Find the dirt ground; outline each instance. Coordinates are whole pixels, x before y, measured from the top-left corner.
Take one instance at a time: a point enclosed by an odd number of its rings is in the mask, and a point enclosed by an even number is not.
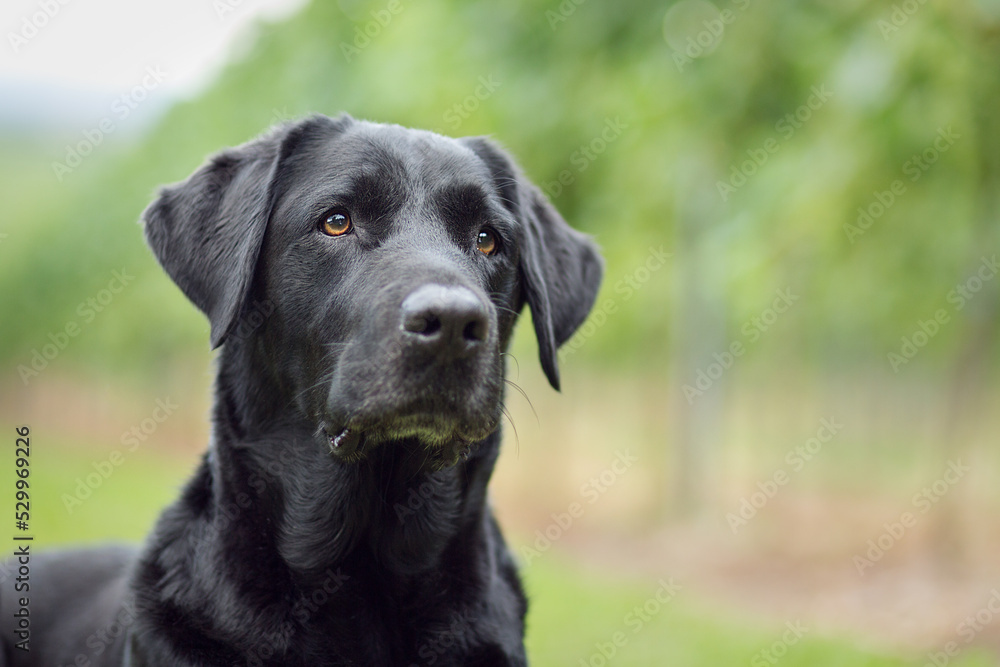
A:
[[[1000,558],[1000,517],[993,517],[991,530],[962,535],[962,550],[941,549],[933,524],[918,524],[869,565],[860,561],[864,573],[860,575],[855,556],[867,559],[868,539],[878,540],[887,530],[877,519],[870,500],[824,497],[798,497],[790,495],[774,500],[756,533],[735,534],[715,516],[674,522],[644,531],[622,531],[606,526],[590,531],[585,521],[565,532],[552,547],[594,570],[624,572],[648,578],[671,577],[711,607],[757,621],[800,621],[821,635],[846,637],[863,645],[918,657],[942,650],[948,642],[955,642],[960,650],[973,646],[990,649],[1000,666]],[[530,546],[537,537],[533,530],[549,525],[554,519],[537,515],[523,523],[527,515],[516,512],[507,523]]]

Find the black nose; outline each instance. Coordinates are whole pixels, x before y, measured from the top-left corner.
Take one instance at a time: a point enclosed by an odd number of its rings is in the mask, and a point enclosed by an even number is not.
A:
[[[413,340],[455,355],[475,349],[486,340],[489,330],[489,321],[486,307],[472,291],[464,287],[452,287],[435,284],[428,284],[420,287],[408,295],[402,303],[402,329]]]

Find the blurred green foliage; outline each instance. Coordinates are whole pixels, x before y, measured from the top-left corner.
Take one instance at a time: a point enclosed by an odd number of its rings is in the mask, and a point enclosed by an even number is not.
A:
[[[959,312],[946,296],[997,249],[996,193],[1000,193],[1000,119],[997,115],[1000,14],[988,0],[920,4],[908,15],[888,2],[727,0],[712,6],[700,0],[671,4],[640,0],[577,4],[551,1],[400,3],[345,0],[313,4],[286,23],[260,25],[211,89],[174,107],[138,141],[110,138],[60,183],[50,167],[79,136],[3,140],[0,162],[6,213],[0,245],[0,290],[7,295],[0,354],[7,365],[23,364],[71,320],[83,330],[57,364],[110,373],[166,370],[178,356],[205,349],[208,326],[155,266],[135,222],[159,184],[184,179],[210,152],[250,139],[276,121],[311,112],[340,113],[460,135],[487,133],[508,146],[572,224],[596,236],[609,260],[603,298],[620,306],[578,357],[637,368],[665,360],[688,316],[675,305],[685,297],[719,310],[723,335],[737,340],[741,325],[771,303],[776,289],[791,288],[801,299],[773,337],[774,363],[885,364],[885,355],[942,307],[953,316],[917,362],[933,366],[952,364],[973,340],[987,339],[976,354],[996,357],[997,280]],[[137,277],[94,322],[83,322],[78,308],[123,268]],[[916,181],[905,166],[949,129],[957,138]],[[846,229],[899,179],[905,187],[861,235]],[[639,271],[651,247],[673,252],[674,262],[650,276]],[[686,45],[697,44],[716,16],[727,20],[698,58],[681,57]],[[805,107],[817,89],[829,92],[812,108]],[[632,292],[625,279],[649,277]],[[723,201],[720,182],[732,187]]]

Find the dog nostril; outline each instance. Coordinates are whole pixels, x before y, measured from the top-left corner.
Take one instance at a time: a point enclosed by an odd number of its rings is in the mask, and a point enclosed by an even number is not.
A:
[[[436,315],[427,313],[415,313],[405,319],[404,326],[405,330],[412,333],[431,336],[437,333],[441,328],[441,321]]]
[[[478,318],[469,322],[463,329],[463,336],[466,341],[473,342],[482,342],[486,340],[487,328],[486,321]]]
[[[422,331],[418,332],[428,336],[436,334],[441,328],[441,321],[437,316],[430,315],[425,318],[425,325]]]

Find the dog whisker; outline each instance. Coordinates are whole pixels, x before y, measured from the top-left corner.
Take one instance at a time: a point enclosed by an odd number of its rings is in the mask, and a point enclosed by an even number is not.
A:
[[[288,403],[288,407],[292,407],[302,396],[314,390],[319,387],[328,383],[332,380],[335,370],[332,369],[322,374],[320,378],[317,382],[294,394]]]
[[[502,357],[505,356],[510,357],[514,361],[516,369],[516,375],[517,375],[516,379],[519,379],[519,375],[520,371],[519,367],[519,363],[516,357],[512,354],[508,352],[502,352],[500,356]]]
[[[505,405],[501,401],[500,407],[502,414],[506,417],[512,428],[514,432],[515,436],[515,454],[519,456],[519,437],[516,426],[512,417]]]
[[[504,383],[516,389],[524,398],[527,402],[532,412],[535,417],[537,423],[540,425],[540,420],[538,415],[526,391],[514,382],[505,378]]]

